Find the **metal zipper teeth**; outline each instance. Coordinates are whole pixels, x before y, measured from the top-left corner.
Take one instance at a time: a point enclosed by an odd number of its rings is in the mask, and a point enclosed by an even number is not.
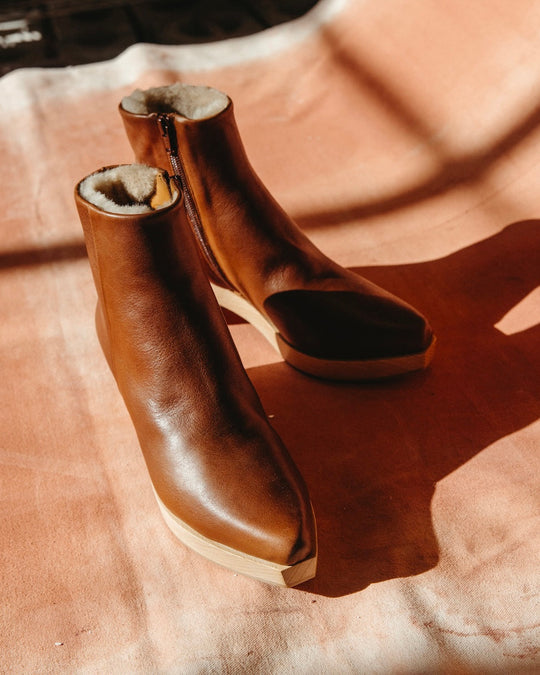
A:
[[[207,263],[218,280],[228,288],[233,288],[226,278],[214,256],[205,237],[197,208],[187,180],[186,173],[178,149],[176,137],[176,131],[174,127],[174,118],[170,115],[163,113],[158,115],[158,120],[161,130],[161,134],[174,176],[179,179],[184,194],[185,206],[187,215]]]

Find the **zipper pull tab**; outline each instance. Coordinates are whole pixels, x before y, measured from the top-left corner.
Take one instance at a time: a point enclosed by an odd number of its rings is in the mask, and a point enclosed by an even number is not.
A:
[[[172,154],[174,150],[173,148],[171,128],[174,129],[174,125],[172,124],[169,115],[164,113],[160,113],[157,118],[161,131],[161,133],[165,149],[168,155]]]
[[[185,174],[180,157],[174,120],[174,116],[166,113],[160,113],[157,118],[161,133],[164,148],[168,156],[173,175],[179,178],[184,192],[186,189],[186,181]]]

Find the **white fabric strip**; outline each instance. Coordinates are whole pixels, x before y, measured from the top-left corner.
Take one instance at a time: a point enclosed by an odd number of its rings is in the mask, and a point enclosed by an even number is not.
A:
[[[235,65],[239,63],[268,58],[307,39],[342,10],[352,0],[322,0],[305,15],[293,21],[278,25],[256,34],[213,43],[174,46],[146,44],[134,44],[110,61],[60,68],[24,68],[13,71],[0,78],[0,111],[4,113],[16,112],[35,102],[39,90],[39,99],[77,96],[90,93],[96,90],[115,89],[133,82],[143,72],[154,69],[175,70],[185,73],[201,72]]]

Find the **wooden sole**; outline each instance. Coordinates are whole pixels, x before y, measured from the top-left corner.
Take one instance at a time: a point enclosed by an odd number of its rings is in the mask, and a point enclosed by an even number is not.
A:
[[[432,360],[435,351],[436,341],[435,336],[426,351],[404,356],[363,360],[333,360],[314,357],[301,352],[285,341],[271,322],[267,319],[250,303],[238,294],[213,284],[211,285],[220,306],[231,311],[244,319],[254,326],[281,354],[288,364],[303,372],[324,379],[347,381],[372,380],[392,377],[427,368]]]
[[[205,537],[189,526],[170,511],[163,503],[154,491],[161,513],[166,523],[175,536],[187,546],[200,555],[222,566],[235,572],[258,580],[267,583],[284,587],[293,587],[314,577],[316,573],[317,560],[316,556],[291,566],[282,565],[246,554],[209,539]]]

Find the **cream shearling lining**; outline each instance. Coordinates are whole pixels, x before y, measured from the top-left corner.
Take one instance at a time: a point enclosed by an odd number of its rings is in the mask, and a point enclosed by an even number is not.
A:
[[[190,85],[181,83],[175,83],[171,85],[141,90],[137,89],[128,96],[123,98],[121,104],[123,109],[134,114],[169,113],[176,113],[188,119],[196,120],[214,116],[226,108],[230,100],[227,95],[211,87]]]
[[[79,186],[79,194],[87,201],[106,212],[120,214],[141,214],[164,208],[172,203],[178,194],[176,190],[172,190],[166,173],[159,169],[140,164],[131,164],[102,169],[88,176],[82,180]]]

